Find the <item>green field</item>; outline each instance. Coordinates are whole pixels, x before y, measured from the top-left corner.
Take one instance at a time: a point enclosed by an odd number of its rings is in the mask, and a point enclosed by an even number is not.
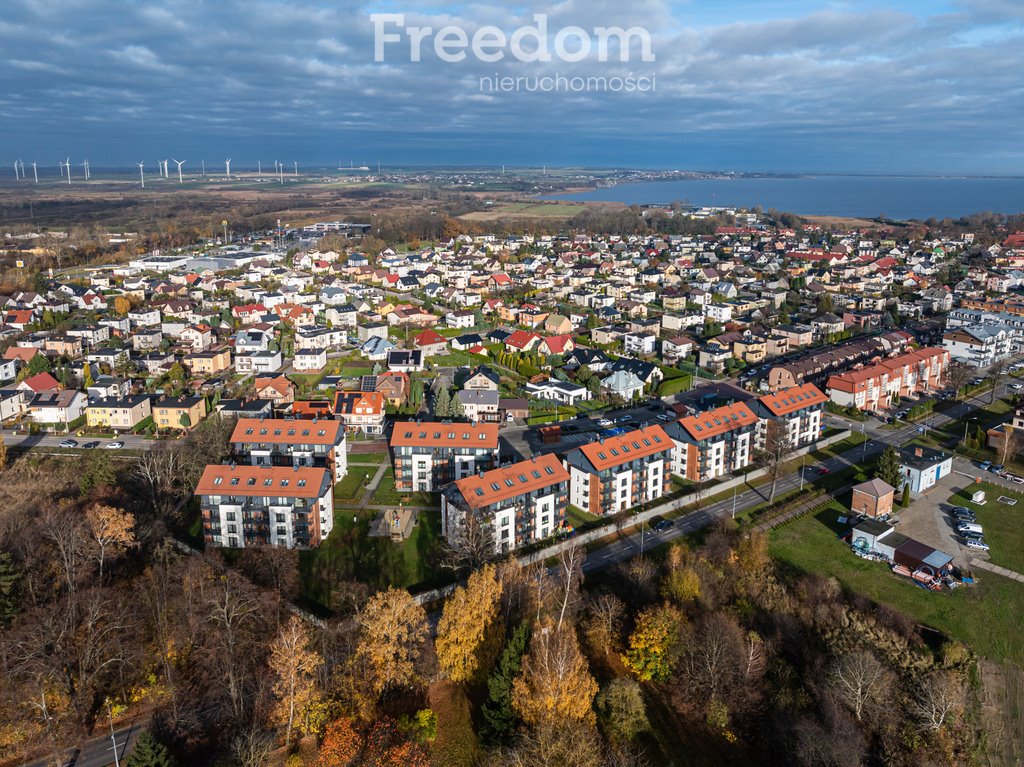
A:
[[[967,487],[950,497],[949,502],[954,505],[966,506],[976,512],[978,522],[984,529],[986,542],[990,547],[989,555],[991,562],[1017,572],[1024,572],[1024,549],[1021,545],[1021,526],[1024,521],[1024,494],[1009,490],[986,482],[981,482]],[[980,489],[986,493],[986,504],[976,505],[970,501],[971,495]],[[1016,505],[1002,504],[998,500],[1001,496],[1018,500]]]
[[[893,575],[884,564],[861,559],[854,555],[846,544],[836,538],[837,516],[848,511],[834,503],[829,509],[812,516],[805,517],[772,531],[770,538],[770,553],[786,568],[799,572],[815,572],[834,577],[847,589],[903,612],[920,623],[967,643],[980,655],[996,660],[1012,660],[1018,663],[1024,662],[1024,645],[1019,638],[1020,627],[1024,619],[1024,585],[984,571],[974,572],[980,583],[973,587],[962,587],[954,591],[930,592],[915,586],[909,580]]]
[[[366,487],[365,476],[368,472],[371,480],[375,469],[367,466],[365,471],[358,467],[350,467],[344,478],[335,484],[334,491],[335,506],[342,506],[358,504]]]

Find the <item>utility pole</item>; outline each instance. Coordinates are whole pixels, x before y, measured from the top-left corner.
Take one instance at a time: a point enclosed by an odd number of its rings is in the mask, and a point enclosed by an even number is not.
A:
[[[119,767],[119,760],[117,744],[112,721],[112,714],[109,700],[107,701],[108,717],[112,746],[114,757],[114,761],[115,767]]]
[[[732,509],[732,519],[735,519],[736,515],[737,507],[737,501],[738,485],[734,487],[734,491]]]
[[[800,483],[800,491],[804,490],[805,474],[805,469],[804,465],[805,457],[804,455],[801,456]]]
[[[863,464],[866,456],[866,447],[868,441],[866,437],[866,422],[862,422],[862,435],[864,439],[862,443],[862,462]]]

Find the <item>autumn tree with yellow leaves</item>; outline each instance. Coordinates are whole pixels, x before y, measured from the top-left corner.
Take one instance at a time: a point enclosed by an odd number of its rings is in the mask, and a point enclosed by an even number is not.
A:
[[[667,604],[643,610],[637,618],[636,627],[629,637],[627,651],[622,657],[623,664],[642,681],[663,681],[669,678],[677,661],[684,618],[680,610],[674,606]]]
[[[308,631],[299,617],[292,615],[281,628],[270,649],[269,665],[274,677],[273,693],[278,702],[274,712],[274,719],[286,726],[285,743],[290,743],[293,728],[297,717],[315,701],[317,696],[316,672],[324,661],[312,647]]]
[[[400,589],[390,589],[372,596],[356,619],[361,628],[359,645],[355,657],[356,661],[366,665],[374,692],[379,694],[389,687],[413,684],[417,676],[417,664],[422,654],[428,633],[426,613],[407,591]]]
[[[105,562],[109,559],[119,557],[135,545],[134,527],[135,523],[134,515],[118,508],[102,504],[95,504],[86,510],[90,541],[93,546],[99,569],[99,576],[102,583]]]
[[[500,641],[504,635],[500,615],[502,588],[494,565],[489,565],[471,575],[465,587],[459,587],[445,605],[438,627],[436,649],[439,666],[452,682],[465,683],[477,680],[488,673],[500,648]]]
[[[592,704],[599,687],[590,673],[587,662],[580,651],[574,627],[567,623],[558,626],[546,617],[534,628],[529,651],[522,661],[522,673],[513,683],[512,700],[513,707],[525,723],[535,726],[556,722],[569,727],[580,722],[592,724],[595,720]]]

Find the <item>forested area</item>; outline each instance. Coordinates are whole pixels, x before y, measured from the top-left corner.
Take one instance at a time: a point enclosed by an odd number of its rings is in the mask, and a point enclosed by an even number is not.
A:
[[[3,472],[0,541],[0,658],[4,681],[0,707],[0,755],[52,754],[127,716],[147,723],[149,733],[133,765],[483,765],[490,767],[549,765],[741,764],[746,765],[962,765],[979,749],[971,654],[962,645],[930,635],[928,644],[909,619],[848,594],[825,578],[775,570],[764,536],[718,527],[696,548],[678,544],[583,581],[584,549],[572,549],[546,566],[475,560],[458,590],[442,605],[421,606],[403,589],[376,589],[353,580],[335,583],[334,614],[321,621],[291,607],[300,583],[296,552],[248,549],[226,562],[217,552],[193,553],[174,544],[169,533],[187,528],[189,484],[199,463],[222,458],[225,425],[213,421],[177,447],[117,463],[100,451],[77,464],[52,458],[18,458]]]

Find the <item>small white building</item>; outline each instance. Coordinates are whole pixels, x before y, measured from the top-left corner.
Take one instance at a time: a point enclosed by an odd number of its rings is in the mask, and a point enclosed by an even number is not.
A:
[[[268,350],[244,355],[237,356],[235,362],[236,373],[272,373],[278,371],[282,366],[283,362],[281,352]]]
[[[304,349],[295,352],[293,364],[296,371],[305,372],[318,372],[327,366],[327,351],[324,349]]]
[[[952,472],[953,456],[945,452],[920,446],[913,446],[899,450],[899,457],[901,481],[897,491],[902,492],[903,487],[909,483],[911,497],[915,498],[925,493],[943,478]]]

